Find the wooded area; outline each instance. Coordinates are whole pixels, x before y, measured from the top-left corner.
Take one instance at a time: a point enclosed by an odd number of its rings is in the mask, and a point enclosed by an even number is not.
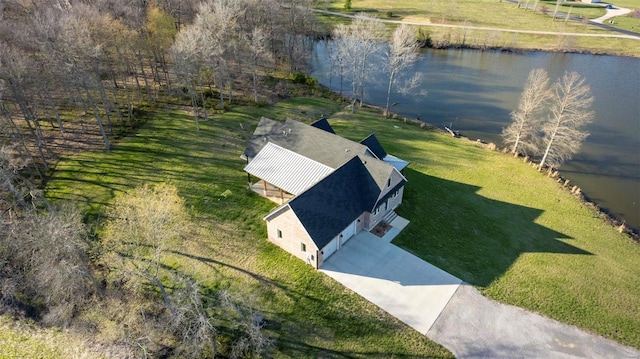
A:
[[[200,130],[199,121],[223,111],[232,101],[267,103],[278,97],[278,85],[286,92],[286,79],[290,73],[307,70],[308,47],[321,28],[309,11],[310,1],[276,0],[172,0],[144,1],[115,0],[81,1],[10,0],[0,3],[0,313],[35,319],[43,324],[63,327],[74,325],[79,312],[89,313],[115,306],[131,314],[114,321],[119,329],[110,344],[120,355],[194,357],[212,357],[219,353],[232,358],[261,356],[272,342],[261,333],[263,322],[249,301],[222,290],[204,303],[199,282],[176,271],[168,271],[161,262],[169,244],[183,239],[191,220],[174,186],[143,187],[117,199],[105,223],[87,223],[86,214],[64,203],[50,204],[40,190],[62,155],[93,149],[110,151],[113,141],[139,127],[149,113],[164,105],[189,111],[195,120],[193,131]],[[101,226],[99,235],[92,226]],[[228,332],[219,334],[221,325]]]
[[[263,93],[264,83],[274,73],[287,75],[292,72],[305,70],[308,53],[305,49],[320,28],[309,10],[309,1],[275,0],[211,1],[202,2],[191,0],[126,1],[122,0],[76,1],[11,0],[2,2],[0,14],[0,99],[1,143],[9,157],[13,174],[3,174],[3,178],[26,172],[32,177],[42,180],[59,150],[77,151],[91,142],[100,141],[106,150],[110,150],[112,139],[136,127],[140,118],[137,114],[167,96],[184,100],[191,105],[196,125],[237,97],[252,97],[254,102],[267,101],[274,91]],[[27,189],[6,185],[20,203],[27,194]],[[209,99],[218,98],[218,104]]]

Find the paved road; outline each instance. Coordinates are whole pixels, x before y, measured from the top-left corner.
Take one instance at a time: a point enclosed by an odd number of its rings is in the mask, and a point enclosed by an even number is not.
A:
[[[442,27],[449,28],[461,28],[490,31],[497,31],[513,33],[538,34],[545,35],[570,36],[581,37],[593,37],[616,38],[620,38],[640,40],[640,34],[638,34],[626,31],[620,31],[616,28],[608,27],[609,30],[623,32],[620,34],[604,34],[582,33],[559,32],[528,30],[509,29],[488,27],[445,24],[436,24],[429,22],[422,22],[399,20],[393,20],[374,18],[368,18],[372,21],[375,21],[387,23],[404,24],[420,26]],[[315,12],[350,18],[356,18],[359,16],[357,15],[346,14],[317,9],[311,9]]]
[[[640,358],[640,350],[623,346],[608,339],[587,333],[579,329],[524,310],[519,308],[499,303],[482,296],[476,289],[469,285],[461,285],[435,323],[427,333],[428,337],[451,350],[457,358],[614,358],[618,359],[631,358]]]

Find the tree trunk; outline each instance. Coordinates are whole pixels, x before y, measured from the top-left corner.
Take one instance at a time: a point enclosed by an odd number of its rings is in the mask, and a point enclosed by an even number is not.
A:
[[[554,140],[557,133],[557,125],[551,137],[550,138],[546,148],[543,157],[540,162],[539,167],[540,169],[544,168],[548,155],[552,146]]]
[[[391,92],[393,83],[395,75],[395,70],[393,70],[390,75],[389,80],[387,92],[386,105],[384,114],[386,119],[387,117],[388,119],[389,113],[390,96]]]
[[[99,110],[97,105],[91,96],[87,88],[84,88],[85,94],[87,99],[93,108],[94,114],[94,118],[95,116],[105,147],[105,151],[110,151],[110,142],[107,134],[104,128],[103,122],[101,117],[99,113]]]

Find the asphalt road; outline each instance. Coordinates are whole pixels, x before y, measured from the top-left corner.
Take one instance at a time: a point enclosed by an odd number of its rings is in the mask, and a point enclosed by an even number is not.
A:
[[[513,306],[502,304],[484,297],[472,286],[463,283],[458,289],[427,334],[428,337],[449,349],[458,358],[612,358],[621,359],[640,358],[640,350],[624,346],[615,342],[579,329]]]

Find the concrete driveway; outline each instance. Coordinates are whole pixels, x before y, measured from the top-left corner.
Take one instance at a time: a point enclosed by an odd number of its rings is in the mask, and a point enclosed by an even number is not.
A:
[[[520,308],[496,302],[483,296],[478,290],[450,274],[389,243],[409,221],[399,217],[392,223],[393,227],[382,239],[368,232],[360,232],[327,260],[320,270],[397,318],[448,349],[458,358],[640,358],[640,351],[614,342]]]
[[[391,224],[395,227],[382,238],[365,231],[360,232],[329,258],[320,270],[397,318],[425,335],[438,317],[462,281],[389,242],[399,231],[396,223],[403,218],[399,218]]]

